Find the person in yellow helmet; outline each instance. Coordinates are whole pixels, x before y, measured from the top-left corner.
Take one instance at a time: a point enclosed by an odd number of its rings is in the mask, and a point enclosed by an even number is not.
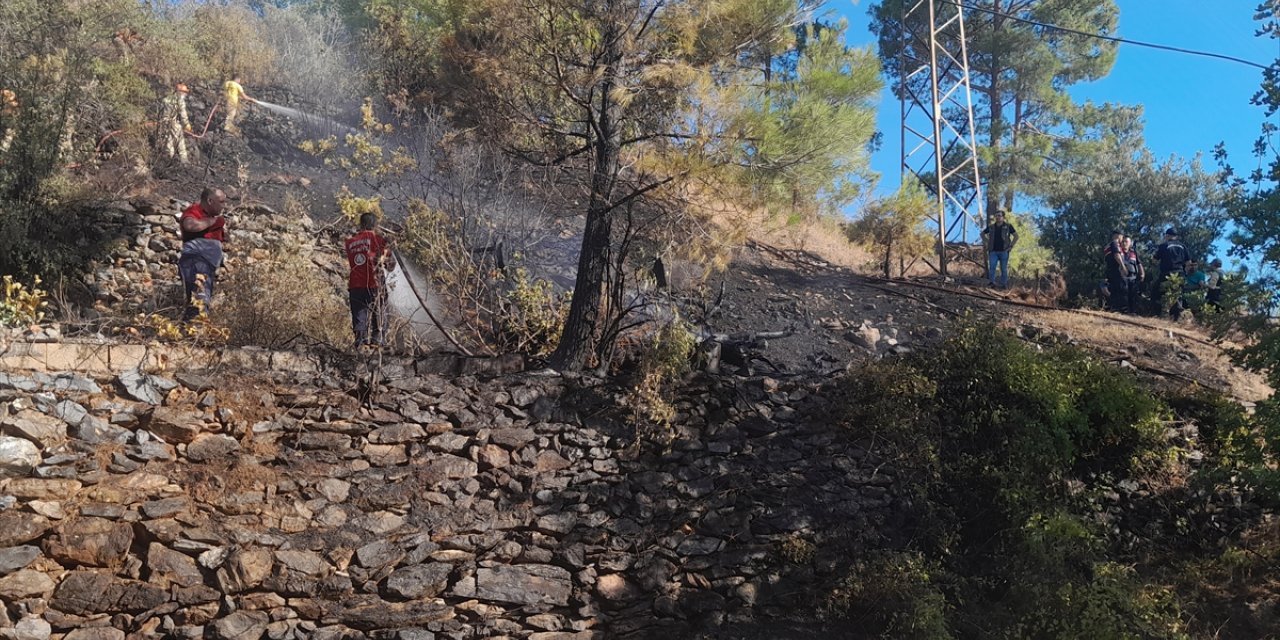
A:
[[[256,101],[247,95],[240,81],[239,76],[233,76],[233,78],[224,83],[223,90],[227,109],[224,130],[229,133],[238,133],[235,121],[239,113],[240,105],[242,99],[251,103]]]
[[[184,165],[188,160],[188,152],[185,142],[184,132],[191,130],[186,101],[186,97],[189,92],[188,86],[179,82],[172,93],[163,102],[162,120],[161,124],[165,139],[166,151],[169,158],[177,157]]]

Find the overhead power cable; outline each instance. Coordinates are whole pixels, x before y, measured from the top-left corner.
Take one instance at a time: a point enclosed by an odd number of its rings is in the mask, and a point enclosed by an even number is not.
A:
[[[1077,30],[1039,22],[992,9],[946,0],[939,1],[967,10],[980,12],[1047,29],[1091,38],[1149,48],[1218,59],[1229,61],[1261,69],[1269,69],[1271,65],[1265,65],[1249,60],[1228,55],[1160,44],[1140,41]]]

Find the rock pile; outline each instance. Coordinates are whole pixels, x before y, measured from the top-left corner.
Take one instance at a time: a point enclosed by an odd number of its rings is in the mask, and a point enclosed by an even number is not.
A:
[[[320,374],[189,373],[92,379],[76,375],[6,374],[0,388],[0,638],[196,638],[244,639],[337,638],[582,640],[588,638],[648,638],[789,616],[795,585],[820,579],[821,560],[798,568],[779,552],[787,543],[811,544],[824,531],[839,529],[871,536],[896,502],[892,469],[826,430],[820,417],[827,404],[816,384],[768,379],[708,378],[693,383],[661,452],[638,446],[632,429],[611,417],[612,393],[599,379],[509,375],[489,380],[420,373],[411,360]]]

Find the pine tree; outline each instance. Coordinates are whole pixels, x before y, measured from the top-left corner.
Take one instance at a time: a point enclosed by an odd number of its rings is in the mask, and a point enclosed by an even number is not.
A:
[[[579,369],[600,358],[622,326],[629,307],[625,297],[626,256],[641,229],[679,228],[673,220],[705,198],[777,205],[783,193],[793,209],[814,209],[822,199],[844,197],[865,171],[867,144],[874,130],[871,102],[879,89],[877,65],[869,52],[849,51],[839,44],[839,27],[821,35],[802,26],[812,23],[812,3],[792,0],[522,0],[507,2],[492,1],[473,25],[452,37],[447,64],[456,67],[449,106],[459,121],[471,123],[510,154],[537,165],[562,168],[557,193],[567,207],[584,206],[586,221],[573,296],[562,338],[551,360],[558,369]]]
[[[1045,23],[1094,34],[1115,35],[1119,12],[1113,0],[976,0],[966,3],[965,20],[981,170],[986,190],[985,210],[1012,209],[1017,195],[1040,195],[1040,176],[1074,157],[1102,154],[1113,148],[1117,137],[1135,137],[1139,129],[1138,110],[1114,105],[1075,104],[1067,92],[1072,85],[1105,77],[1115,61],[1117,44],[1034,25]],[[895,86],[902,74],[910,74],[916,66],[909,59],[928,59],[927,53],[904,49],[904,28],[918,34],[927,32],[924,23],[901,25],[904,10],[913,0],[884,0],[871,8],[873,30],[877,33],[881,58]],[[943,21],[956,12],[954,3],[939,2]],[[916,88],[915,95],[928,95],[927,88]]]

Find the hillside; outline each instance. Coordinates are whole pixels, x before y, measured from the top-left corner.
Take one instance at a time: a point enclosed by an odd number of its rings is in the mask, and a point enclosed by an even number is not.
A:
[[[863,559],[906,546],[917,527],[918,482],[877,439],[836,429],[830,409],[843,393],[831,383],[847,375],[856,380],[872,363],[929,351],[952,336],[964,315],[994,319],[1038,350],[1077,344],[1134,377],[1167,389],[1201,386],[1253,403],[1270,393],[1258,377],[1231,366],[1219,348],[1187,325],[1027,306],[962,281],[884,280],[833,265],[816,255],[749,240],[702,290],[677,291],[708,332],[729,334],[717,373],[692,374],[673,391],[674,423],[656,434],[629,414],[627,379],[541,372],[520,358],[460,358],[442,343],[408,354],[353,355],[345,349],[339,240],[347,231],[329,205],[334,175],[231,141],[202,170],[172,171],[108,210],[118,242],[86,285],[97,311],[53,329],[12,333],[0,348],[3,445],[0,460],[0,635],[17,638],[525,638],[536,640],[607,638],[862,638],[859,623],[824,613],[846,572],[868,571]],[[160,343],[135,314],[173,314],[177,241],[171,215],[205,184],[224,184],[236,175],[227,286],[282,254],[303,251],[286,276],[287,319],[301,300],[297,282],[329,295],[321,323],[335,338],[308,345],[277,331],[271,344],[233,348],[199,340]],[[1190,494],[1183,465],[1179,478],[1093,480],[1088,491],[1106,495],[1099,509],[1137,547],[1185,531],[1161,510],[1184,508],[1198,539],[1235,540],[1267,521],[1248,494],[1229,487],[1212,495]],[[1274,590],[1254,579],[1248,592],[1227,593],[1214,620],[1234,638],[1260,638],[1275,626]],[[245,129],[263,136],[278,116],[256,113]],[[1202,456],[1195,438],[1180,436],[1180,461]]]

